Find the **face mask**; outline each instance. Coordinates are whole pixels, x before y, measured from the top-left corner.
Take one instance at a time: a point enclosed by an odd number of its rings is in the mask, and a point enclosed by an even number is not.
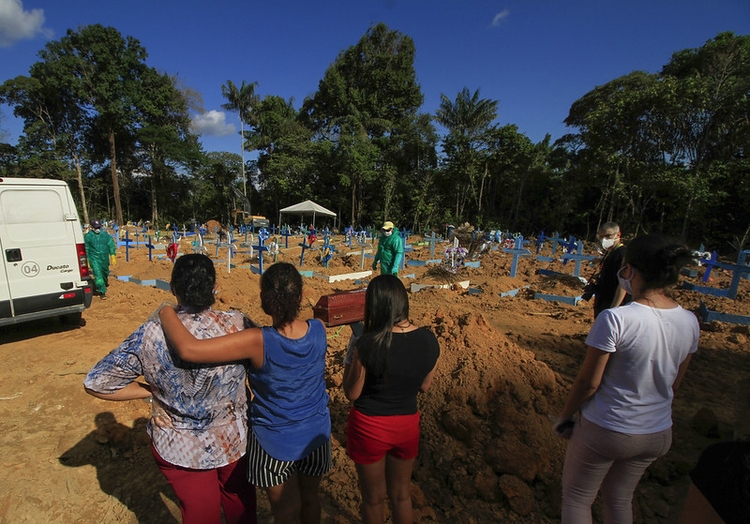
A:
[[[602,248],[606,250],[610,248],[615,244],[616,240],[614,239],[603,238],[601,241]]]
[[[389,231],[384,231],[384,235],[387,237],[391,236],[393,232],[392,230],[387,230]]]
[[[627,280],[620,275],[627,265],[619,270],[617,275],[620,287],[628,294],[633,295],[632,284],[632,280],[634,273],[631,268],[631,275]]]

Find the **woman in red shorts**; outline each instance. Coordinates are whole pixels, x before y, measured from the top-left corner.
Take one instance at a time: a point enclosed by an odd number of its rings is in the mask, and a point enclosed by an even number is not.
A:
[[[419,328],[410,322],[407,292],[399,279],[391,275],[380,275],[372,280],[367,288],[364,318],[364,333],[359,339],[353,340],[346,358],[343,387],[347,398],[353,402],[347,425],[347,452],[356,465],[362,498],[361,515],[365,524],[384,523],[385,497],[389,499],[393,524],[412,524],[412,504],[409,490],[413,464],[418,452],[420,415],[417,406],[417,393],[426,391],[431,383],[440,351],[436,336],[428,328]]]

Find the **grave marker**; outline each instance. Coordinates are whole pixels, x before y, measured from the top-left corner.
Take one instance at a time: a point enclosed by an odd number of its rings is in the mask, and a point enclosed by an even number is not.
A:
[[[578,241],[576,249],[571,253],[569,249],[569,252],[562,255],[564,265],[569,260],[575,260],[575,267],[573,273],[574,277],[580,277],[581,265],[583,261],[589,261],[597,258],[597,256],[591,255],[584,255],[583,253],[584,249],[582,241]]]
[[[269,248],[263,244],[270,236],[268,229],[264,227],[261,227],[258,233],[258,244],[253,247],[258,251],[259,265],[259,274],[262,275],[264,270],[263,269],[263,255],[264,251],[269,251]]]
[[[516,278],[518,261],[519,257],[524,256],[530,256],[531,252],[527,249],[522,246],[524,246],[524,242],[528,243],[528,241],[524,241],[523,236],[519,235],[515,240],[514,247],[512,248],[502,248],[503,252],[509,253],[513,255],[510,274],[511,277]]]

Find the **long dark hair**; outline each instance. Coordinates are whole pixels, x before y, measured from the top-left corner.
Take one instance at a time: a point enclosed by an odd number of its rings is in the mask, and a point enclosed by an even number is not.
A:
[[[183,255],[176,260],[171,275],[170,285],[181,306],[191,312],[199,312],[209,308],[215,301],[214,289],[216,280],[216,275],[214,265],[210,258],[205,255],[196,253]]]
[[[409,318],[409,302],[407,293],[402,283],[397,277],[390,275],[381,275],[374,278],[369,284],[366,292],[364,318],[364,333],[358,342],[359,357],[362,364],[367,370],[377,376],[383,376],[387,367],[387,354],[391,344],[393,325]]]
[[[691,251],[682,243],[668,236],[660,234],[649,234],[636,237],[627,244],[625,262],[631,265],[641,273],[646,289],[655,289],[668,287],[677,284],[682,267],[693,262],[694,257]]]
[[[301,307],[302,289],[302,277],[294,265],[284,262],[279,262],[270,266],[261,277],[260,284],[261,290],[260,294],[262,310],[272,318],[274,327],[284,326],[292,322],[297,316]]]

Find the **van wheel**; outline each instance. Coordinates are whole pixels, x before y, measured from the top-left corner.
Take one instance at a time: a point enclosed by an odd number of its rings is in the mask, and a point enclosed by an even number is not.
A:
[[[82,325],[82,312],[76,312],[78,313],[72,313],[59,316],[61,321],[65,325],[78,326]]]

